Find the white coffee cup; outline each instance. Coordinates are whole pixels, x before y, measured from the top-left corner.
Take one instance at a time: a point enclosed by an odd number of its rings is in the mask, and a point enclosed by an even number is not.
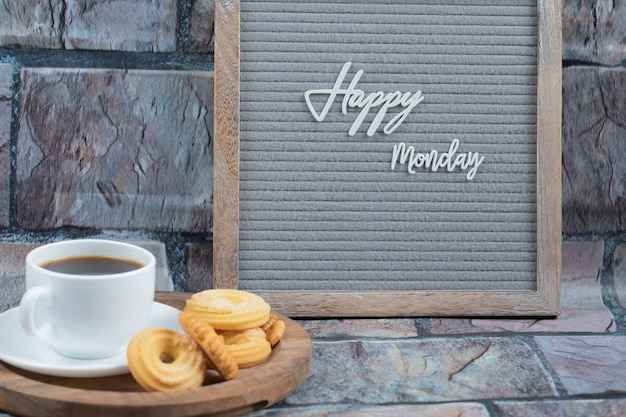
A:
[[[20,321],[27,333],[47,343],[60,354],[73,358],[92,359],[109,357],[123,352],[131,338],[148,325],[155,293],[155,258],[149,251],[134,245],[118,241],[93,239],[79,239],[62,241],[41,246],[31,251],[26,258],[26,292],[22,298],[20,306]],[[100,271],[60,272],[51,270],[53,264],[76,261],[85,258],[92,258],[92,270],[95,257],[121,260],[135,264],[126,272],[104,273]]]

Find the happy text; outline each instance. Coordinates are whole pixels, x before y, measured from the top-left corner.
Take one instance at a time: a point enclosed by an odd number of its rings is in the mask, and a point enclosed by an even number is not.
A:
[[[397,129],[416,106],[423,101],[424,97],[420,91],[402,93],[398,91],[387,93],[380,91],[367,94],[362,90],[355,88],[364,72],[360,70],[355,74],[347,88],[341,88],[352,63],[346,61],[332,89],[321,89],[309,90],[305,92],[305,100],[310,112],[318,122],[323,121],[328,113],[337,96],[343,96],[342,105],[342,113],[347,114],[347,107],[362,109],[349,130],[349,135],[353,137],[371,110],[378,111],[367,131],[368,136],[374,135],[389,110],[398,106],[405,108],[382,127],[385,134],[389,134]],[[323,109],[318,113],[312,104],[311,95],[320,95],[327,96]]]

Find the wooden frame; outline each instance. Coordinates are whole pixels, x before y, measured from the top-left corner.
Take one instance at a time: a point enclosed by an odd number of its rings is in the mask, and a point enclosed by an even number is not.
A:
[[[260,294],[277,310],[294,317],[349,317],[422,316],[554,316],[560,313],[561,238],[561,0],[537,0],[538,25],[537,110],[537,170],[544,174],[537,177],[537,290],[526,292],[491,291],[469,292],[462,291],[390,292],[269,292]],[[214,168],[214,288],[238,288],[239,226],[239,39],[239,16],[240,4],[238,0],[215,0],[215,121]]]

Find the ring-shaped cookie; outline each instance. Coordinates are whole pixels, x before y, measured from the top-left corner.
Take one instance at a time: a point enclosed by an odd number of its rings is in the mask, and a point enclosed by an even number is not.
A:
[[[227,349],[223,338],[216,333],[212,326],[207,323],[201,315],[191,311],[181,311],[178,316],[179,323],[185,332],[194,339],[205,354],[212,368],[216,370],[225,380],[230,380],[237,377],[239,369],[236,361],[231,352]]]
[[[186,302],[185,310],[196,312],[204,318],[215,330],[242,330],[260,326],[264,324],[268,321],[270,313],[270,306],[258,295],[245,291],[229,289],[210,289],[193,294]]]
[[[227,347],[235,359],[239,368],[247,368],[262,363],[270,356],[272,349],[270,344],[261,328],[255,328],[242,331],[224,331],[220,333],[224,338]]]
[[[206,372],[206,363],[202,352],[195,341],[190,337],[165,328],[148,328],[137,334],[130,342],[127,348],[127,359],[130,372],[139,385],[149,391],[180,391],[200,387],[203,383]]]

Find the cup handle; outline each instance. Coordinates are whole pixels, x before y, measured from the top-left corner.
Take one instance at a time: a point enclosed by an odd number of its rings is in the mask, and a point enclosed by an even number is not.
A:
[[[46,305],[53,305],[53,294],[51,288],[39,287],[33,287],[28,289],[21,300],[19,312],[20,312],[20,319],[23,329],[30,335],[48,342],[54,341],[54,329],[49,323],[45,323],[38,327],[36,326],[34,317],[36,305],[40,302],[44,303]]]

